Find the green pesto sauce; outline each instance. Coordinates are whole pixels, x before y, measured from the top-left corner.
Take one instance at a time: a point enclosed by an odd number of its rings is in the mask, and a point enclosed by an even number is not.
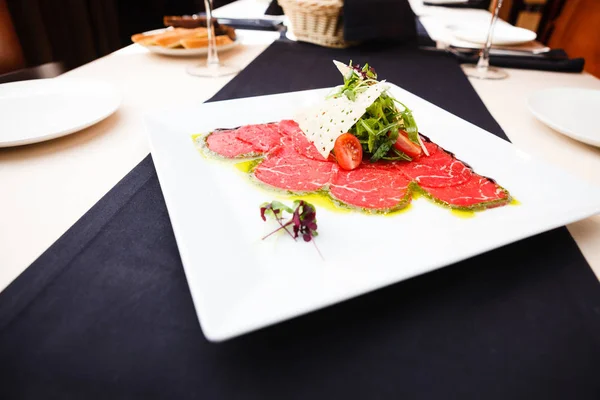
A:
[[[206,135],[201,133],[199,134],[195,134],[191,135],[191,138],[193,142],[194,146],[200,155],[205,159],[211,159],[214,157],[209,157],[208,151],[206,147]]]
[[[405,207],[398,209],[381,213],[380,214],[386,217],[394,217],[396,216],[407,212],[413,207],[412,203],[408,203]]]
[[[348,213],[352,211],[352,209],[348,207],[344,207],[335,202],[329,195],[323,192],[316,192],[312,193],[291,195],[289,197],[290,200],[303,200],[312,204],[331,211],[342,213]]]

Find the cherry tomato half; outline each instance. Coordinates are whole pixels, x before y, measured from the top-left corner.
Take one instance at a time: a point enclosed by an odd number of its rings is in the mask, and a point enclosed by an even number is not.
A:
[[[412,158],[420,156],[422,152],[420,145],[414,143],[409,139],[405,131],[400,130],[399,133],[398,138],[394,146],[397,150],[401,151]]]
[[[358,167],[362,160],[362,147],[358,139],[352,133],[345,133],[338,137],[334,146],[334,150],[337,161],[341,168],[347,170],[352,170]]]

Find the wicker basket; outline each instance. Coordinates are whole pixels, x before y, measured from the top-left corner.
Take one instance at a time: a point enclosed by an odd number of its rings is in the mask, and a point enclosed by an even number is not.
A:
[[[289,18],[291,30],[298,40],[312,43],[326,47],[335,48],[344,48],[352,45],[355,43],[345,41],[344,37],[342,16],[343,0],[278,0],[278,2],[283,9],[286,16]]]

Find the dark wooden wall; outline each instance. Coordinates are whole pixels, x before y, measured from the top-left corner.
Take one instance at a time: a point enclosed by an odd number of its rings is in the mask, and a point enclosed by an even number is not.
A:
[[[600,78],[600,0],[566,0],[557,18],[553,21],[548,21],[547,45],[553,48],[563,48],[570,57],[584,57],[586,61],[584,66],[586,71]]]
[[[56,61],[62,62],[67,69],[72,69],[130,44],[130,38],[132,34],[162,27],[162,16],[167,15],[177,15],[190,14],[204,11],[204,2],[200,0],[146,0],[142,1],[116,0],[0,0],[3,5],[6,1],[28,67]],[[233,0],[214,0],[216,8]],[[6,25],[0,22],[0,31],[4,43],[3,30]]]
[[[22,49],[15,31],[13,22],[5,0],[0,0],[0,75],[24,67],[25,65],[25,59],[23,55]]]

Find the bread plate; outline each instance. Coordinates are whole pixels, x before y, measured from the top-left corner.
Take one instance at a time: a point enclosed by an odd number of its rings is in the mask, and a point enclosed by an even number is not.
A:
[[[180,47],[174,48],[165,47],[154,45],[146,45],[139,43],[135,43],[147,49],[153,53],[167,56],[182,57],[187,57],[202,56],[208,54],[208,47],[192,48],[184,48]],[[227,44],[217,45],[217,51],[222,52],[227,51],[235,47],[239,44],[240,38],[236,36],[236,39]],[[172,28],[164,28],[155,30],[144,32],[141,35],[153,35],[165,32]]]

